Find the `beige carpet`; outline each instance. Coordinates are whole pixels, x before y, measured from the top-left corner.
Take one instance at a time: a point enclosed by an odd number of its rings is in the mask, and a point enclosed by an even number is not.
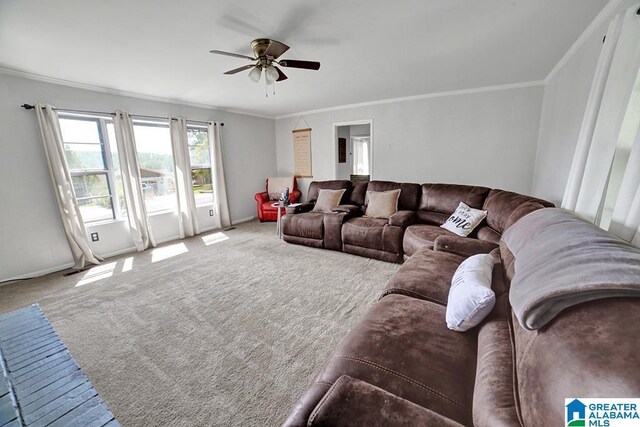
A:
[[[277,425],[283,421],[298,396],[307,386],[333,349],[382,290],[397,265],[336,252],[287,244],[277,239],[274,223],[249,222],[225,233],[214,233],[168,244],[144,253],[105,260],[102,266],[64,278],[60,273],[0,287],[0,311],[4,312],[38,302],[41,307],[118,420],[125,426],[177,425],[190,426],[228,425],[247,426]]]

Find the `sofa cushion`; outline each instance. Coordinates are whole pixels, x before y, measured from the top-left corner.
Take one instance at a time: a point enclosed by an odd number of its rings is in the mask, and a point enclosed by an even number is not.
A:
[[[345,193],[342,198],[341,203],[346,203],[349,198],[352,186],[351,181],[347,180],[330,180],[326,181],[315,181],[311,182],[308,189],[307,198],[307,202],[315,202],[318,197],[320,189],[327,189],[331,190],[348,189]]]
[[[465,425],[472,425],[472,403],[476,367],[477,337],[473,330],[463,335],[449,330],[444,323],[444,307],[438,304],[401,295],[389,295],[376,303],[353,328],[337,348],[321,373],[316,378],[314,382],[332,384],[344,375],[358,379]]]
[[[442,235],[459,237],[449,231],[434,225],[419,224],[415,224],[406,228],[403,240],[403,249],[405,255],[411,256],[418,251],[425,248],[433,249],[436,238]]]
[[[314,409],[307,422],[307,426],[360,426],[421,425],[433,427],[461,427],[460,424],[430,410],[403,399],[369,383],[343,375],[334,384]]]
[[[313,209],[314,212],[321,212],[328,213],[338,206],[346,190],[346,189],[333,190],[325,189],[320,189],[317,201]]]
[[[349,199],[344,203],[360,206],[364,206],[365,202],[366,192],[368,188],[368,182],[359,182],[354,184],[351,192],[349,195]]]
[[[392,215],[398,211],[398,200],[401,190],[396,188],[396,190],[392,190],[380,192],[372,191],[367,191],[367,205],[365,213],[365,216],[372,218],[378,218],[387,219]]]
[[[509,314],[508,296],[504,295],[496,300],[496,306],[489,318],[478,327],[478,359],[473,404],[473,415],[474,425],[480,427],[507,426],[520,426],[516,405],[514,387],[514,352]]]
[[[444,252],[436,252],[429,249],[424,249],[417,252],[406,261],[391,278],[381,297],[393,294],[400,294],[434,302],[442,305],[446,305],[452,277],[457,268],[464,259],[460,256]]]
[[[450,213],[445,214],[441,213],[424,210],[417,210],[416,213],[417,222],[432,225],[441,225],[450,217]]]
[[[411,183],[400,183],[388,181],[370,181],[367,188],[367,191],[386,191],[398,189],[402,189],[398,202],[398,210],[416,210],[418,206],[420,198],[420,185]]]
[[[502,233],[519,218],[535,210],[545,207],[554,207],[552,203],[539,199],[503,190],[492,189],[483,204],[482,209],[487,211],[486,224],[498,233]]]
[[[323,239],[324,229],[324,213],[316,212],[308,212],[299,214],[287,215],[285,221],[283,221],[283,234],[293,236],[320,240]]]
[[[473,208],[480,209],[485,199],[489,193],[490,189],[485,187],[447,184],[423,184],[421,187],[421,196],[419,205],[419,209],[448,215],[455,211],[461,201]]]
[[[512,320],[514,332],[516,359],[515,363],[521,416],[524,425],[554,425],[565,416],[564,399],[568,397],[598,397],[637,398],[640,394],[640,370],[637,365],[640,348],[640,298],[612,298],[588,302],[569,308],[539,331],[528,331],[521,327],[514,316]]]
[[[345,222],[342,227],[342,237],[344,245],[349,245],[378,250],[398,254],[402,254],[402,233],[403,229],[399,227],[389,226],[387,220],[383,219],[362,217],[353,218]]]

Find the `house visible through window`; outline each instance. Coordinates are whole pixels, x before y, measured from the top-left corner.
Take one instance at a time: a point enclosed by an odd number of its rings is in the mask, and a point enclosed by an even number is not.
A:
[[[187,139],[190,157],[194,195],[196,206],[209,205],[213,203],[212,177],[211,160],[207,128],[203,126],[188,125],[187,130]]]
[[[111,119],[80,115],[61,113],[59,119],[65,151],[66,158],[69,168],[75,194],[85,223],[106,220],[111,220],[120,216],[124,204],[121,197],[112,197],[116,194],[122,195],[122,185],[120,180],[120,190],[116,192],[119,168],[115,172],[114,165],[118,163],[115,147],[115,138],[110,140],[106,129]]]
[[[157,122],[134,120],[133,123],[135,142],[138,155],[142,186],[146,209],[148,213],[171,210],[177,210],[177,202],[174,169],[174,164],[169,126],[167,122]]]

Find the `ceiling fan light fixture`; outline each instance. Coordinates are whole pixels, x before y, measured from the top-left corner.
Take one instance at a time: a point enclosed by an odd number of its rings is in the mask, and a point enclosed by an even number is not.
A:
[[[260,80],[261,76],[261,67],[257,66],[255,66],[249,73],[248,75],[249,77],[252,81],[257,83]]]
[[[265,69],[265,78],[268,85],[274,84],[278,78],[279,74],[276,69],[272,64]]]

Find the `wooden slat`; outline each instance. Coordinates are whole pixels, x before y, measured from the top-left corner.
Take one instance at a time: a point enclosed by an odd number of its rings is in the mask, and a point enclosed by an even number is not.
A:
[[[23,415],[26,424],[32,424],[35,426],[46,425],[54,421],[78,406],[87,400],[97,395],[97,393],[90,383],[86,382],[65,394],[32,412],[27,413]]]
[[[11,313],[0,314],[0,359],[3,372],[0,378],[0,427],[49,426],[67,426],[118,427],[119,425],[58,336],[37,304]]]

